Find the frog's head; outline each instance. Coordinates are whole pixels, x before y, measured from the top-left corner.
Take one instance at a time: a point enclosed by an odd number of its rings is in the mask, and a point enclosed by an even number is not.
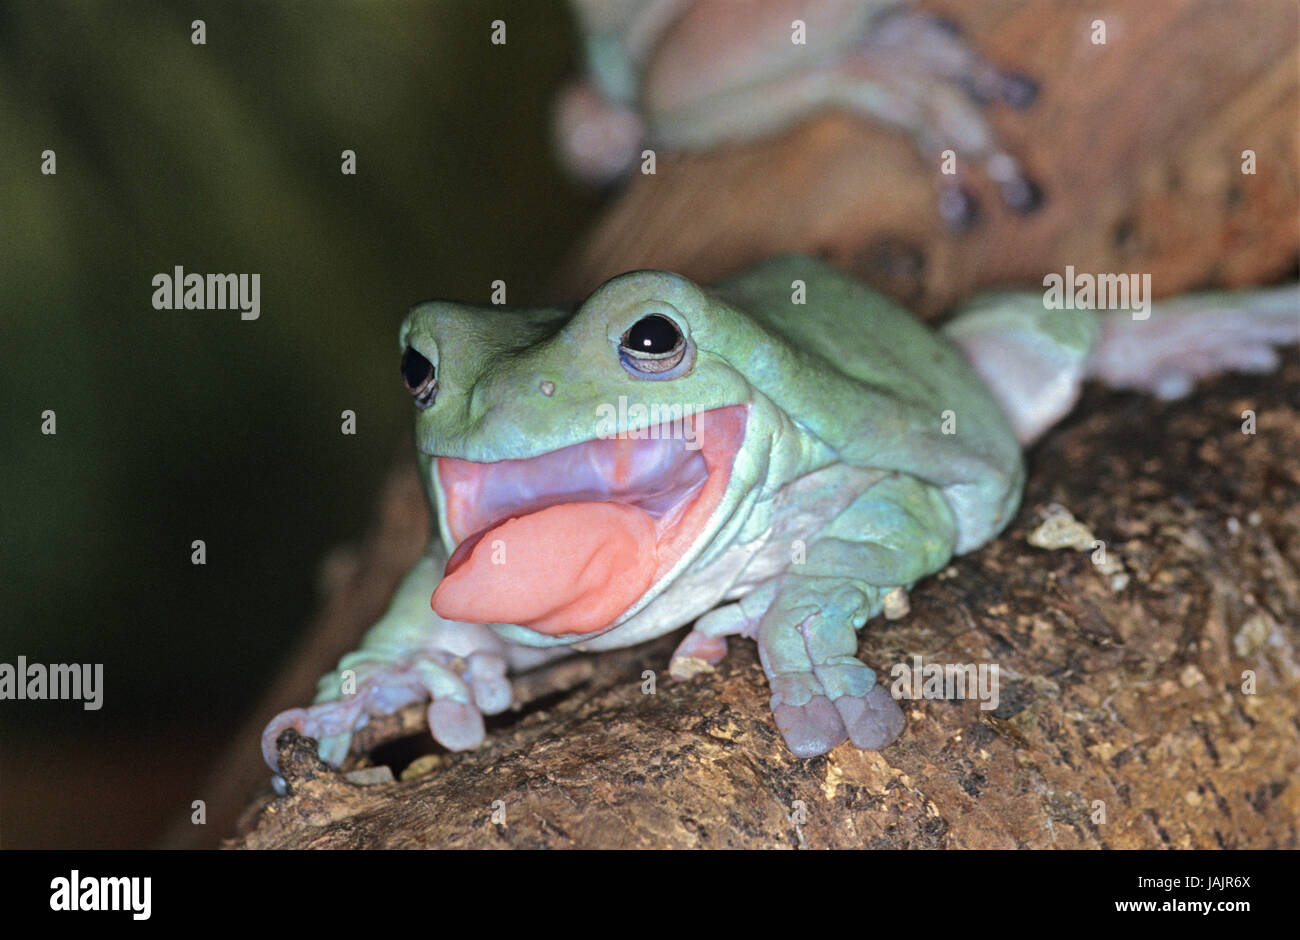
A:
[[[639,611],[703,554],[761,475],[761,461],[746,457],[746,443],[762,420],[753,421],[751,384],[731,362],[757,346],[751,324],[683,278],[655,270],[621,275],[600,287],[576,311],[482,308],[433,301],[414,307],[401,328],[402,376],[417,408],[417,446],[428,461],[430,485],[450,559],[431,603],[448,620],[510,625],[497,630],[527,645],[573,643],[616,629]]]

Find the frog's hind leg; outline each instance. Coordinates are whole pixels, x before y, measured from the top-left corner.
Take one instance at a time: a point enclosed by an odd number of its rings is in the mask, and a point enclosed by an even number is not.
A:
[[[969,363],[994,396],[1022,444],[1031,443],[1072,408],[1078,397],[1086,374],[1090,353],[1098,336],[1098,320],[1092,311],[1045,308],[1042,292],[992,292],[976,296],[959,310],[941,332],[960,347]]]
[[[1146,310],[1108,310],[1101,315],[1101,334],[1088,361],[1088,376],[1102,380],[1111,387],[1143,390],[1166,400],[1188,395],[1197,380],[1221,372],[1267,372],[1277,368],[1278,357],[1274,347],[1300,342],[1300,284],[1272,288],[1195,293],[1153,302],[1148,297]]]
[[[1279,363],[1274,347],[1300,342],[1300,284],[1272,288],[1195,293],[1153,302],[1147,296],[1139,308],[1137,294],[1132,294],[1128,310],[1048,309],[1041,292],[1005,292],[981,294],[969,301],[941,331],[961,348],[963,353],[998,401],[1022,444],[1031,443],[1073,407],[1085,378],[1099,379],[1112,387],[1144,391],[1166,399],[1187,395],[1197,379],[1224,371],[1269,372]]]
[[[776,724],[792,753],[805,758],[827,752],[848,738],[860,749],[878,749],[894,741],[904,725],[903,713],[884,687],[877,684],[874,671],[856,657],[857,639],[854,624],[863,620],[874,599],[855,587],[823,579],[787,579],[758,628],[759,655],[772,690],[771,707]]]

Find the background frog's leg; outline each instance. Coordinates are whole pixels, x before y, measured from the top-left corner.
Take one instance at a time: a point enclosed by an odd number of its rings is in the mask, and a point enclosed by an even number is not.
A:
[[[843,109],[903,131],[911,137],[928,163],[940,170],[943,151],[952,150],[956,156],[956,175],[940,174],[941,193],[940,210],[949,226],[961,228],[973,221],[976,210],[973,198],[966,194],[960,182],[968,166],[980,167],[999,185],[1004,201],[1015,210],[1029,213],[1041,203],[1040,189],[1025,176],[1016,160],[1000,148],[979,102],[972,99],[964,84],[945,74],[928,72],[924,58],[914,59],[910,48],[886,48],[869,45],[833,61],[758,84],[720,91],[704,100],[651,115],[649,135],[654,142],[673,148],[709,151],[725,141],[757,139],[781,131],[828,109]]]
[[[958,154],[957,172],[940,173],[939,212],[947,224],[960,230],[977,217],[977,204],[961,181],[967,166],[978,166],[998,186],[1004,203],[1017,212],[1031,212],[1041,204],[1041,191],[999,142],[982,108],[996,100],[1020,109],[1035,99],[1038,85],[1024,76],[999,69],[979,55],[948,22],[898,0],[880,0],[865,10],[837,14],[846,35],[829,41],[829,51],[764,72],[706,79],[696,93],[658,105],[644,73],[666,31],[691,5],[691,0],[653,0],[645,4],[574,0],[584,42],[587,78],[560,93],[555,118],[555,135],[563,164],[581,178],[603,186],[624,174],[637,162],[643,139],[668,149],[713,150],[728,142],[757,139],[781,131],[829,108],[843,108],[905,131],[936,168],[945,150]],[[836,17],[828,8],[820,15]]]
[[[1097,315],[1091,310],[1045,309],[1042,292],[1006,292],[981,294],[963,306],[941,331],[960,347],[973,368],[992,392],[1022,443],[1031,442],[1074,407],[1086,374],[1088,359],[1098,335]]]
[[[430,597],[442,573],[446,558],[437,544],[403,578],[384,616],[366,634],[359,649],[342,657],[336,670],[320,679],[315,705],[283,712],[269,723],[262,736],[263,754],[271,768],[277,767],[276,738],[288,726],[318,740],[321,759],[337,767],[346,757],[353,733],[368,722],[370,715],[389,714],[410,704],[431,699],[428,716],[432,736],[452,751],[476,747],[484,737],[482,715],[501,712],[511,704],[511,687],[505,675],[514,657],[512,647],[484,625],[450,622],[438,617],[430,608]]]
[[[1106,311],[1102,315],[1100,337],[1087,365],[1087,375],[1117,388],[1131,388],[1150,392],[1163,399],[1178,398],[1190,393],[1196,379],[1224,371],[1271,372],[1279,363],[1274,347],[1300,342],[1300,283],[1275,288],[1194,293],[1152,302],[1147,319],[1135,319],[1129,310]]]
[[[961,161],[969,161],[982,166],[986,175],[998,185],[1005,205],[1018,212],[1033,212],[1041,203],[1041,190],[1024,172],[1017,161],[999,146],[981,105],[999,100],[1016,108],[1027,108],[1037,96],[1037,83],[1022,75],[1001,70],[981,57],[950,22],[902,4],[871,21],[868,33],[856,57],[846,62],[846,75],[869,82],[859,94],[847,87],[848,100],[875,118],[898,125],[911,134],[926,157],[937,161],[942,151],[952,149]],[[960,227],[973,220],[974,202],[960,186],[960,174],[942,176],[941,212],[948,223]]]
[[[870,30],[863,48],[870,53],[903,52],[909,67],[962,84],[972,99],[983,103],[1001,101],[1017,109],[1028,107],[1037,96],[1037,83],[1022,74],[1002,70],[984,58],[964,40],[957,25],[950,20],[898,2],[892,9],[870,21]]]
[[[642,118],[634,107],[609,100],[585,81],[571,83],[561,91],[557,99],[554,117],[554,136],[562,165],[578,179],[592,186],[603,186],[616,180],[629,171],[637,160],[646,131]]]
[[[554,115],[554,135],[563,167],[588,184],[602,186],[612,182],[631,169],[639,155],[646,128],[638,107],[642,72],[656,42],[691,0],[649,0],[643,3],[614,0],[570,0],[582,38],[586,76],[561,90]]]
[[[721,661],[727,653],[726,636],[733,635],[753,636],[761,618],[775,596],[776,581],[769,581],[751,591],[737,602],[721,606],[701,616],[673,653],[669,666],[670,677],[681,680],[689,679],[704,669],[705,665],[713,665]]]
[[[789,125],[825,108],[842,108],[901,130],[912,138],[927,162],[939,169],[945,150],[957,155],[956,173],[940,173],[940,213],[952,228],[965,228],[976,216],[975,201],[961,184],[968,166],[978,166],[997,185],[1004,203],[1016,212],[1033,212],[1044,201],[1042,192],[1013,157],[1001,147],[982,107],[989,95],[971,95],[972,88],[1017,87],[1020,94],[1007,94],[1022,107],[1034,98],[1034,82],[1002,74],[978,57],[949,27],[925,14],[905,9],[871,21],[866,38],[852,54],[823,67],[763,85],[761,125],[751,123],[750,136],[762,125]],[[754,112],[754,108],[740,108],[740,114]]]
[[[856,658],[856,630],[880,610],[884,595],[939,569],[951,555],[956,539],[956,525],[950,510],[937,490],[909,477],[894,474],[872,487],[819,533],[809,546],[806,564],[780,577],[773,600],[758,625],[759,654],[772,688],[771,706],[777,725],[791,750],[802,758],[826,752],[847,738],[860,748],[873,749],[888,745],[902,731],[903,713],[869,667]]]

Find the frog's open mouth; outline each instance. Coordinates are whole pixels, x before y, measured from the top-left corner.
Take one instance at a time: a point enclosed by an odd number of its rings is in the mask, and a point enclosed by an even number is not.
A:
[[[744,438],[747,407],[736,405],[700,412],[692,420],[655,425],[617,438],[589,440],[531,458],[482,463],[440,456],[435,469],[445,500],[446,523],[457,546],[432,600],[433,610],[446,619],[467,622],[517,624],[547,635],[596,633],[611,625],[686,555],[705,530],[730,480],[733,461]]]

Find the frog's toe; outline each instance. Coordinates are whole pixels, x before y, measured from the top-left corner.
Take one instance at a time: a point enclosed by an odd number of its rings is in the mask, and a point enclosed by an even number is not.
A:
[[[475,653],[470,656],[464,677],[468,683],[473,696],[474,703],[482,714],[496,714],[505,710],[510,706],[513,696],[512,687],[507,677],[507,662],[502,656],[490,653]]]
[[[834,704],[825,695],[813,695],[805,704],[773,703],[772,710],[775,721],[788,747],[798,758],[809,758],[826,753],[847,739],[848,733]]]
[[[317,749],[323,760],[337,767],[347,754],[352,734],[364,718],[354,701],[337,701],[317,704],[307,708],[295,708],[282,712],[270,721],[262,733],[261,748],[265,761],[272,770],[279,770],[277,739],[282,732],[290,728],[321,743],[328,742],[330,747]]]
[[[303,708],[293,708],[280,713],[273,718],[263,730],[261,740],[261,748],[264,760],[271,769],[278,772],[278,748],[276,742],[280,734],[289,728],[293,728],[301,733],[307,717],[307,710]]]
[[[959,186],[944,186],[939,193],[938,211],[942,221],[949,230],[958,233],[968,230],[974,226],[980,216],[979,204],[973,195],[966,188]]]
[[[672,655],[669,665],[669,673],[672,678],[679,680],[687,680],[702,672],[708,672],[727,655],[727,643],[724,636],[710,636],[693,629],[682,641]]]
[[[1023,73],[1005,72],[1000,74],[999,91],[999,96],[1006,104],[1015,109],[1020,110],[1027,108],[1036,100],[1039,90],[1039,83]]]
[[[611,183],[631,169],[640,153],[640,144],[646,132],[645,123],[633,108],[611,102],[588,83],[575,83],[560,93],[554,117],[554,132],[565,166],[576,176],[592,185],[602,186]]]
[[[1042,188],[1032,179],[1027,176],[1017,160],[1008,153],[1000,151],[990,155],[985,163],[985,171],[990,180],[997,184],[1003,204],[1013,211],[1023,215],[1037,211],[1045,203]]]
[[[877,750],[893,742],[903,730],[905,719],[901,709],[883,684],[876,684],[865,696],[845,695],[835,700],[834,705],[847,730],[849,738],[856,747],[866,750]]]
[[[504,711],[510,706],[513,698],[512,686],[508,680],[503,677],[475,679],[471,684],[474,698],[474,703],[482,714],[494,715]]]
[[[349,754],[353,734],[349,731],[335,734],[323,735],[318,739],[318,755],[322,761],[334,767],[340,767]]]
[[[472,705],[449,699],[439,699],[431,703],[427,712],[429,726],[433,736],[440,744],[452,751],[468,750],[478,747],[485,739],[485,728],[481,712]]]
[[[1003,202],[1011,209],[1020,214],[1030,214],[1037,211],[1044,204],[1044,197],[1041,187],[1032,179],[1025,177],[1020,177],[1000,184],[1000,190]]]

